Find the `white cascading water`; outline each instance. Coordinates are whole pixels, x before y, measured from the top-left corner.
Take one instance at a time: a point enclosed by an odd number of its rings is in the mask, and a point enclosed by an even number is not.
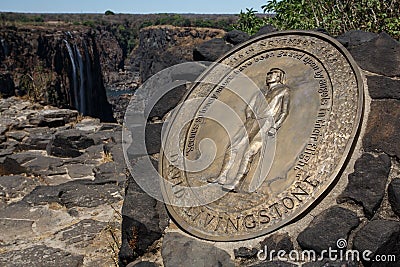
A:
[[[86,73],[87,77],[86,82],[87,80],[86,91],[86,96],[89,102],[93,94],[93,89],[92,72],[91,61],[86,41],[83,41],[84,53],[85,53],[86,69]],[[86,106],[88,114],[92,114],[93,113],[92,106],[93,105],[88,105]]]
[[[83,61],[82,55],[81,54],[76,44],[75,43],[74,47],[78,65],[79,71],[80,84],[79,91],[79,107],[78,109],[82,115],[87,115],[86,110],[86,105],[85,86],[85,79],[86,81],[85,73],[85,69],[86,67]],[[87,69],[86,72],[87,74]]]
[[[66,45],[71,62],[72,66],[73,85],[74,100],[74,104],[75,108],[79,110],[78,97],[78,81],[76,65],[75,61],[75,57],[71,47],[68,42],[67,40],[63,40]]]

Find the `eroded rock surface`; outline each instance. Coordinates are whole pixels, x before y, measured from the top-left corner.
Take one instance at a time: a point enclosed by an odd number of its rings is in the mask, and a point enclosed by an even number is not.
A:
[[[116,124],[100,123],[99,119],[81,118],[76,111],[43,106],[13,97],[0,100],[0,237],[0,266],[94,266],[112,266],[116,264],[120,237],[121,210],[126,178],[125,164],[123,160],[121,138],[121,126]]]

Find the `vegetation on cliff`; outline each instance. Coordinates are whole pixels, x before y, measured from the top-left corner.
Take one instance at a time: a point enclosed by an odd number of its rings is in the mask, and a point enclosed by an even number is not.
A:
[[[69,27],[88,27],[98,29],[103,29],[110,32],[115,36],[123,51],[125,57],[138,43],[139,33],[141,29],[149,26],[162,25],[168,25],[184,27],[202,27],[222,29],[227,31],[232,30],[238,19],[236,15],[190,14],[115,14],[111,10],[107,10],[104,14],[37,14],[15,13],[0,13],[0,26],[10,26],[33,25],[46,27],[50,25],[62,28]]]
[[[350,30],[362,30],[372,32],[379,32],[384,31],[398,39],[400,38],[400,1],[396,0],[349,0],[345,1],[339,0],[311,0],[307,1],[301,0],[268,0],[266,4],[262,6],[263,12],[275,15],[262,19],[256,15],[254,10],[248,8],[246,12],[241,12],[237,28],[251,34],[255,32],[262,26],[266,24],[271,24],[281,30],[298,29],[302,29],[306,30],[320,28],[324,29],[331,35],[336,36]]]

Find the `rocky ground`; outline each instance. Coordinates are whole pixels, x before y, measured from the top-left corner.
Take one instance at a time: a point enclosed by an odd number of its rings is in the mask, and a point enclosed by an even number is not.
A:
[[[126,175],[121,143],[121,125],[101,122],[97,119],[81,117],[76,111],[43,106],[12,97],[7,99],[0,99],[0,257],[0,266],[116,266],[120,238],[121,210],[123,200]]]
[[[365,115],[359,140],[352,158],[334,187],[319,205],[297,221],[272,234],[248,241],[228,243],[208,242],[186,235],[170,220],[164,206],[143,192],[126,170],[122,149],[121,124],[103,123],[96,119],[80,116],[77,111],[46,106],[13,97],[0,100],[0,266],[9,266],[150,266],[297,266],[293,263],[280,261],[262,262],[257,259],[257,252],[266,245],[276,250],[314,250],[318,252],[333,246],[339,238],[346,238],[349,249],[371,250],[373,254],[394,254],[400,261],[400,120],[400,44],[384,33],[376,34],[352,31],[337,38],[346,46],[362,70],[367,85]],[[140,82],[132,74],[138,67],[140,79],[144,79],[155,72],[181,60],[214,60],[234,46],[249,39],[247,34],[237,31],[227,33],[210,31],[206,33],[167,27],[149,28],[142,33],[141,45],[136,52],[137,62],[130,62],[133,69],[120,71],[110,79],[115,86],[113,90],[134,90]],[[156,167],[160,142],[160,120],[150,121],[146,130],[146,140],[150,146],[149,153]],[[152,114],[161,119],[165,113],[176,105],[186,88],[166,98]],[[109,98],[114,105],[114,117],[121,123],[131,94]],[[324,261],[316,263],[304,263],[303,266],[359,266],[356,262]],[[398,266],[398,261],[390,265],[363,262],[363,266]],[[196,40],[187,47],[180,49],[188,38]],[[271,27],[265,27],[258,34],[274,31]],[[64,48],[64,60],[69,59]]]

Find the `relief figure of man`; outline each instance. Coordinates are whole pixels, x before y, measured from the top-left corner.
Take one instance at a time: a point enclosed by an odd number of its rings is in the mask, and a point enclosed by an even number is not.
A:
[[[285,72],[277,68],[273,68],[266,74],[266,83],[265,87],[251,98],[250,102],[245,111],[245,115],[244,126],[233,136],[232,141],[224,156],[223,165],[218,177],[207,179],[211,183],[218,183],[222,185],[224,190],[231,191],[235,191],[250,169],[254,157],[260,152],[267,137],[274,138],[277,132],[288,115],[289,105],[289,87],[284,84],[285,78]],[[239,164],[239,168],[236,174],[229,173],[233,166],[238,166],[235,164]],[[262,154],[259,159],[262,160]]]

